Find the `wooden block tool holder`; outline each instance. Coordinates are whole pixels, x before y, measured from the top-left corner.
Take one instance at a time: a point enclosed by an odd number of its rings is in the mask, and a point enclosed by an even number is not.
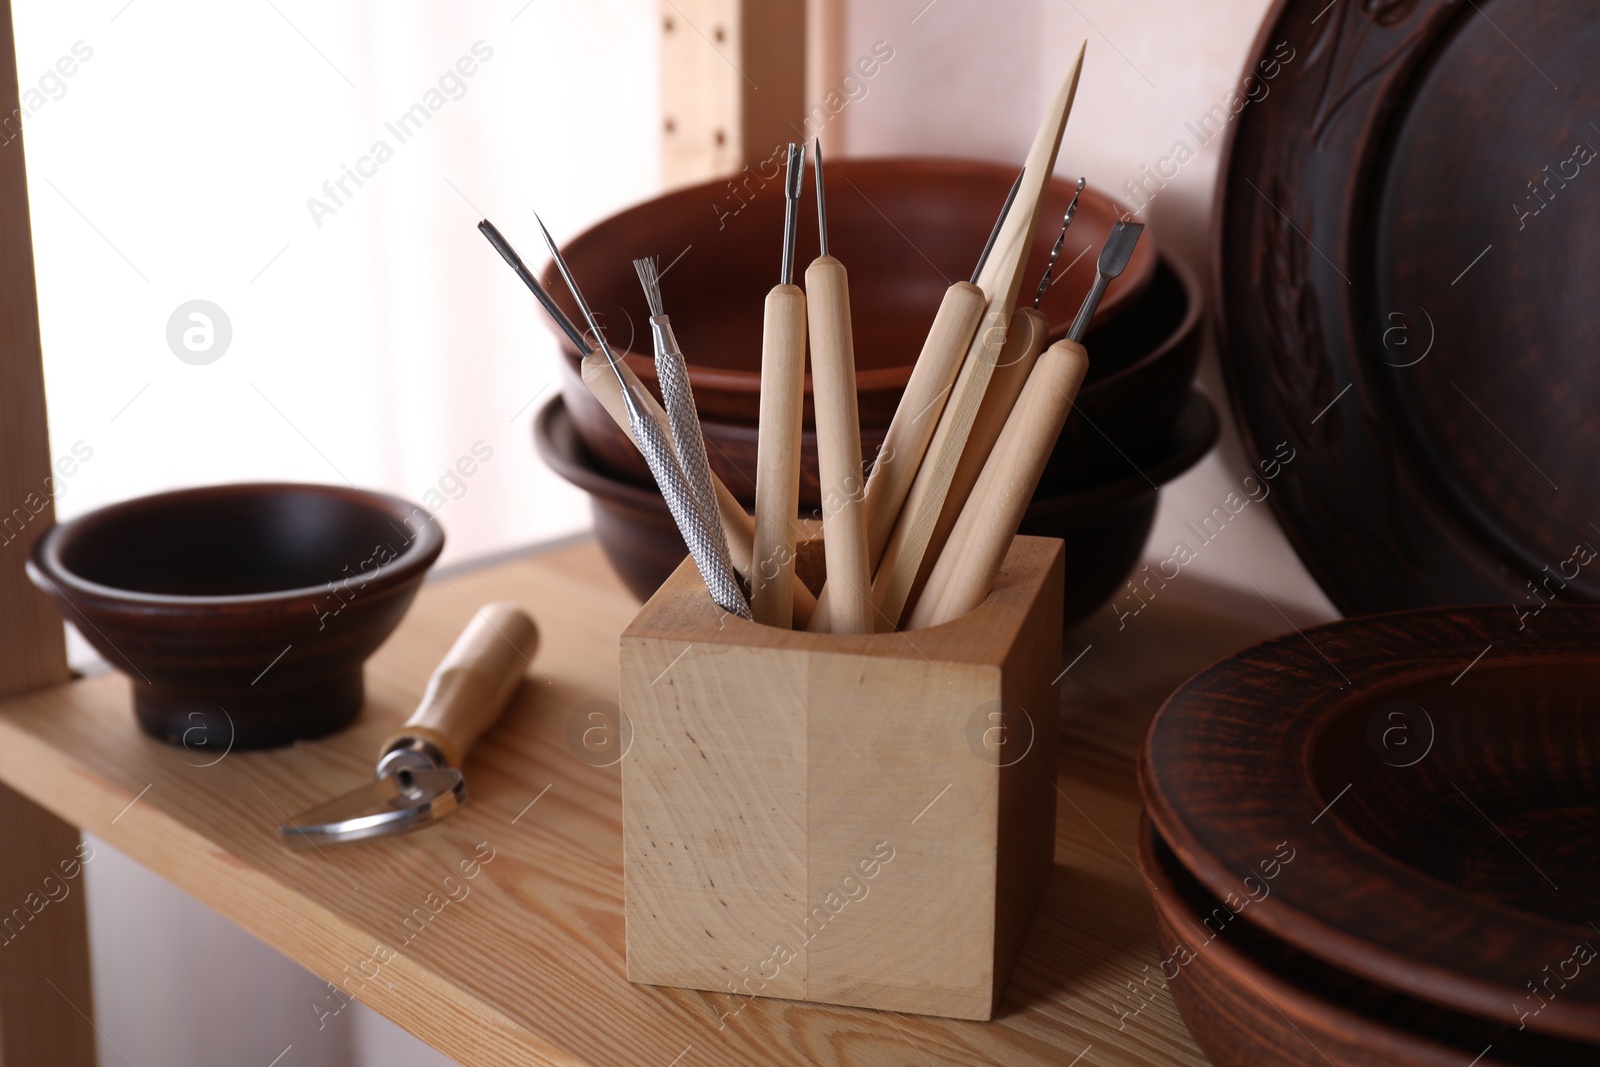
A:
[[[904,633],[841,635],[791,631],[738,619],[717,609],[691,562],[683,564],[642,609],[621,637],[621,701],[633,737],[622,764],[627,965],[631,981],[714,991],[714,1010],[731,1016],[756,995],[967,1019],[991,1019],[1053,863],[1058,672],[1062,634],[1063,554],[1060,540],[1017,537],[988,599],[948,624]]]

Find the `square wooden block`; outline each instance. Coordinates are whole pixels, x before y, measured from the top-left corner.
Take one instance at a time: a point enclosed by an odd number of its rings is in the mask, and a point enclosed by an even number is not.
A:
[[[729,993],[720,1011],[735,1015],[750,995],[772,996],[968,1019],[991,1018],[1053,863],[1057,718],[1056,679],[1062,639],[1063,555],[1059,539],[1016,538],[989,599],[960,620],[921,631],[859,636],[815,635],[761,626],[722,613],[688,560],[643,608],[621,638],[621,700],[633,737],[622,764],[627,961],[630,980]]]

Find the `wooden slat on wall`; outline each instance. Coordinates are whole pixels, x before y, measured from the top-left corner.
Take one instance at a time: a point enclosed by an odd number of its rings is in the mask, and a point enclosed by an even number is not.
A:
[[[21,136],[0,143],[0,510],[0,669],[0,696],[65,681],[68,676],[61,618],[25,577],[24,562],[36,538],[55,521],[27,187]],[[82,1067],[96,1062],[84,899],[81,890],[60,897],[62,888],[79,889],[82,883],[64,879],[61,864],[78,862],[79,831],[9,789],[0,788],[0,939],[0,1067],[28,1067],[45,1064]],[[13,130],[20,110],[10,0],[0,0],[0,123]]]
[[[805,109],[807,0],[663,0],[660,8],[663,122],[663,181],[668,189],[732,173],[772,155],[774,148],[799,139]]]

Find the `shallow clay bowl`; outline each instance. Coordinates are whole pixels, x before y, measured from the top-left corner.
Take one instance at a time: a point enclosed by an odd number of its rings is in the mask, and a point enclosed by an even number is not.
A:
[[[137,719],[147,734],[219,756],[230,748],[267,747],[325,735],[350,723],[363,701],[362,663],[394,630],[443,545],[443,533],[427,512],[392,496],[349,488],[300,484],[233,484],[163,493],[112,505],[50,530],[35,544],[28,575],[107,661],[131,678]]]
[[[1124,1028],[1134,1029],[1147,1003],[1168,988],[1198,1044],[1216,1067],[1257,1067],[1262,1064],[1351,1067],[1381,1064],[1390,1067],[1497,1067],[1512,1065],[1563,1067],[1593,1064],[1600,1049],[1449,1011],[1396,993],[1343,972],[1285,944],[1251,922],[1256,903],[1239,894],[1225,902],[1209,894],[1181,865],[1145,821],[1140,834],[1139,865],[1148,882],[1156,918],[1158,962],[1146,974],[1134,994],[1121,995],[1115,1009]],[[1255,896],[1269,900],[1276,887],[1300,876],[1297,866],[1307,855],[1290,847],[1259,856],[1251,885]]]
[[[1292,878],[1278,879],[1269,898],[1250,908],[1252,921],[1282,940],[1345,972],[1411,997],[1510,1027],[1600,1045],[1600,984],[1577,976],[1600,975],[1600,931],[1592,925],[1600,910],[1600,608],[1551,605],[1523,623],[1508,605],[1412,611],[1353,619],[1286,636],[1240,653],[1196,675],[1168,699],[1151,724],[1140,764],[1141,786],[1152,823],[1186,868],[1216,897],[1240,892],[1240,879],[1282,841],[1299,851]]]
[[[1065,490],[1082,481],[1083,471],[1096,467],[1125,467],[1122,457],[1150,448],[1172,426],[1187,399],[1200,352],[1203,295],[1193,273],[1176,261],[1162,255],[1150,285],[1132,301],[1124,313],[1090,330],[1086,343],[1091,354],[1090,370],[1040,483],[1046,487]],[[563,362],[564,397],[586,449],[603,470],[644,488],[655,484],[639,451],[577,378],[576,363]],[[712,469],[747,507],[753,506],[758,432],[754,423],[702,419],[702,428]],[[820,508],[821,497],[814,432],[807,428],[802,435],[800,505],[807,514]],[[862,424],[863,455],[871,457],[881,444],[887,427]]]
[[[763,310],[766,294],[779,281],[784,205],[781,175],[764,183],[752,173],[742,183],[712,182],[671,193],[613,216],[571,240],[562,251],[614,348],[652,388],[655,380],[647,309],[632,259],[659,256],[664,305],[686,358],[699,412],[710,420],[749,424],[757,422]],[[886,429],[946,288],[954,281],[968,279],[1018,170],[1011,166],[962,159],[835,159],[826,165],[830,251],[849,271],[861,425]],[[1058,265],[1057,278],[1041,306],[1056,335],[1063,335],[1093,279],[1097,251],[1124,208],[1092,187],[1084,191]],[[1046,193],[1021,287],[1030,303],[1076,183],[1055,178]],[[1111,284],[1094,320],[1107,323],[1125,311],[1154,278],[1157,257],[1153,243],[1143,239],[1124,273]],[[808,173],[797,242],[795,282],[818,252],[812,178]],[[578,403],[577,353],[558,331],[568,367],[563,387],[571,403]],[[581,325],[575,305],[552,266],[544,271],[545,286]],[[591,423],[579,410],[579,428],[588,440]],[[807,379],[806,423],[813,418]]]
[[[1159,493],[1156,486],[1187,470],[1209,450],[1219,432],[1215,410],[1204,398],[1194,393],[1187,408],[1167,434],[1145,455],[1134,457],[1145,473],[1133,469],[1097,475],[1073,490],[1036,497],[1024,518],[1021,533],[1062,538],[1077,566],[1070,570],[1065,590],[1064,619],[1069,627],[1091,614],[1114,592],[1139,557],[1153,522]],[[548,401],[535,420],[535,442],[543,460],[566,479],[590,493],[595,532],[614,569],[640,601],[648,599],[688,553],[659,493],[620,479],[604,471],[584,447],[561,397]]]

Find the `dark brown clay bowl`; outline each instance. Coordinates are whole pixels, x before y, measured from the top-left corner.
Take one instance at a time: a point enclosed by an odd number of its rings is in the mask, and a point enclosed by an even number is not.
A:
[[[1170,431],[1144,453],[1132,458],[1145,473],[1132,469],[1091,477],[1072,490],[1035,498],[1024,519],[1021,533],[1064,538],[1070,555],[1080,563],[1068,577],[1063,618],[1069,627],[1093,613],[1117,588],[1139,558],[1154,519],[1159,486],[1193,466],[1211,447],[1219,430],[1215,410],[1201,395],[1195,393]],[[563,397],[550,400],[535,418],[535,442],[543,460],[566,479],[590,493],[596,534],[606,555],[629,589],[642,601],[648,598],[688,554],[658,491],[626,482],[604,471],[585,448],[566,409]]]
[[[443,546],[443,533],[427,511],[389,495],[346,488],[303,484],[233,484],[169,492],[113,504],[49,531],[38,541],[28,565],[29,576],[107,661],[131,678],[137,719],[145,732],[204,754],[279,745],[329,734],[353,721],[363,702],[362,663],[393,631]]]
[[[1216,1067],[1257,1067],[1262,1064],[1334,1067],[1446,1067],[1528,1065],[1563,1067],[1594,1064],[1600,1053],[1595,1047],[1518,1030],[1514,1025],[1451,1012],[1348,975],[1270,935],[1250,921],[1256,902],[1236,893],[1225,902],[1213,896],[1184,869],[1146,820],[1140,830],[1139,865],[1149,885],[1156,919],[1159,960],[1114,1007],[1123,1029],[1136,1029],[1143,1010],[1168,989],[1198,1044]],[[1296,866],[1304,856],[1291,845],[1262,855],[1250,888],[1252,895],[1269,901],[1275,887],[1301,875]]]
[[[1124,313],[1092,329],[1086,342],[1091,354],[1091,369],[1040,483],[1047,488],[1071,488],[1088,469],[1125,468],[1122,457],[1147,449],[1172,426],[1187,399],[1201,349],[1203,301],[1198,281],[1185,266],[1163,255],[1148,288],[1131,302]],[[584,446],[603,470],[643,488],[655,485],[642,456],[580,380],[575,362],[563,361],[563,395]],[[758,432],[755,423],[701,420],[711,468],[747,507],[753,506]],[[803,431],[800,500],[804,513],[818,510],[821,500],[814,432]],[[862,424],[863,455],[873,456],[884,439],[886,427]]]
[[[1556,604],[1521,619],[1509,605],[1439,608],[1360,617],[1290,634],[1231,656],[1194,676],[1173,694],[1151,722],[1140,764],[1141,790],[1153,825],[1186,869],[1216,897],[1240,892],[1240,880],[1282,841],[1299,851],[1292,876],[1278,879],[1269,898],[1249,908],[1255,925],[1340,970],[1409,997],[1504,1026],[1600,1046],[1600,978],[1600,874],[1600,607]]]
[[[741,182],[712,182],[677,191],[614,215],[568,242],[562,252],[606,331],[607,339],[649,386],[655,383],[647,307],[631,261],[636,257],[660,256],[664,305],[683,350],[701,416],[714,421],[754,425],[758,417],[763,307],[768,292],[779,280],[784,208],[782,181],[756,176],[756,168]],[[830,251],[849,271],[861,425],[887,429],[936,310],[951,282],[968,279],[1017,171],[1009,165],[957,159],[835,159],[826,166]],[[1083,193],[1051,286],[1041,306],[1056,336],[1063,336],[1092,280],[1096,253],[1124,207],[1091,187]],[[1076,183],[1057,178],[1048,188],[1023,276],[1023,289],[1030,303]],[[1154,243],[1141,240],[1125,272],[1110,285],[1094,321],[1108,323],[1127,309],[1156,275]],[[796,253],[796,282],[819,251],[811,179],[808,175]],[[552,266],[543,273],[546,287],[578,322],[577,309]],[[561,336],[568,369],[563,389],[576,405],[578,352]],[[584,439],[598,426],[576,409]],[[805,419],[812,419],[808,378]]]

